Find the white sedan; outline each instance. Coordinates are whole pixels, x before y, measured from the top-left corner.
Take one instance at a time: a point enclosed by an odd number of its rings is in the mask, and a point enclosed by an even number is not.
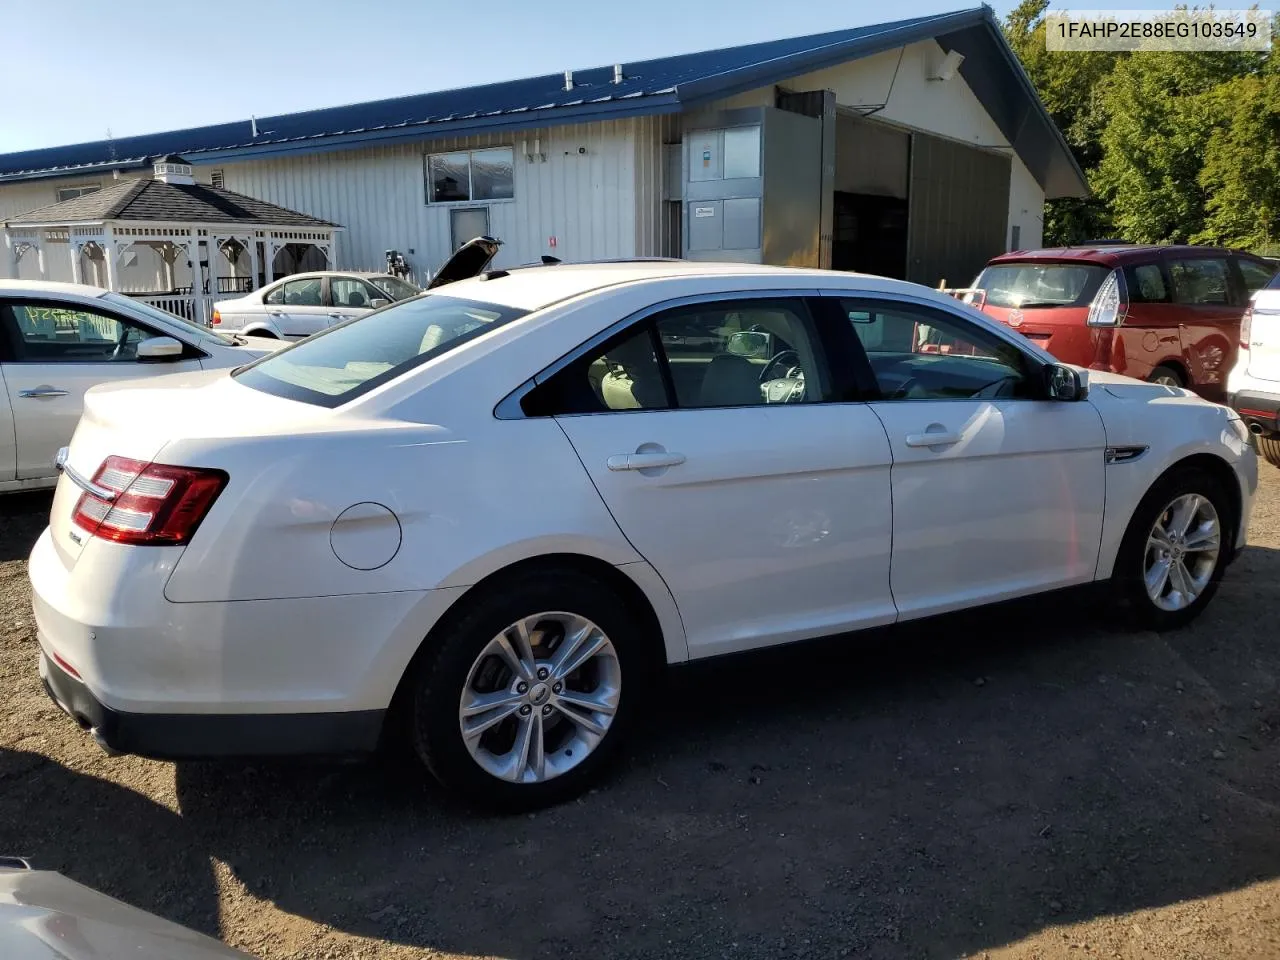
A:
[[[96,383],[241,365],[281,346],[275,342],[223,336],[124,295],[89,286],[54,282],[0,281],[0,492],[53,486],[58,478],[53,462],[57,451],[68,443],[81,415],[84,392]]]
[[[239,298],[218,301],[212,317],[212,324],[218,331],[282,339],[300,339],[347,320],[363,316],[375,309],[416,295],[421,292],[419,288],[396,277],[383,274],[355,272],[316,272],[292,275]]]
[[[905,282],[835,272],[671,262],[549,266],[491,271],[300,342],[240,370],[145,385],[95,388],[66,458],[50,521],[29,559],[43,674],[54,699],[109,749],[162,757],[370,751],[389,727],[406,732],[423,762],[445,783],[482,802],[519,807],[560,800],[589,784],[654,704],[651,681],[667,664],[919,618],[1073,585],[1108,581],[1135,621],[1160,630],[1182,625],[1205,609],[1227,564],[1243,546],[1258,472],[1243,423],[1229,410],[1181,390],[1060,365],[1028,341],[949,297]]]

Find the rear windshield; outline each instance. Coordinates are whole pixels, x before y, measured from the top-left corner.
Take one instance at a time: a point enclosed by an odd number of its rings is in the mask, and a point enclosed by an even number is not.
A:
[[[337,407],[417,366],[528,312],[514,308],[435,294],[401,302],[371,314],[345,322],[237,370],[234,375],[240,383],[267,393],[322,406]]]
[[[393,301],[403,300],[416,295],[421,292],[419,288],[393,277],[376,276],[368,278],[369,282],[385,294]]]
[[[994,306],[1026,309],[1040,307],[1085,306],[1089,304],[1109,271],[1107,267],[1095,264],[1023,262],[998,264],[985,268],[973,285],[986,293],[985,303]]]

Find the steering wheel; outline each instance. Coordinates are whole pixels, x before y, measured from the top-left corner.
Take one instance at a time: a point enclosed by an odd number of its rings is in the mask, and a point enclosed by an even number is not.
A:
[[[887,399],[903,399],[909,397],[911,390],[917,386],[919,382],[917,378],[913,376],[904,381]]]
[[[779,364],[786,358],[790,358],[790,366],[794,368],[799,366],[800,359],[797,351],[789,348],[779,352],[769,359],[762,369],[759,378],[759,382],[762,383],[774,378],[769,375],[773,367]],[[787,376],[792,376],[788,371]]]

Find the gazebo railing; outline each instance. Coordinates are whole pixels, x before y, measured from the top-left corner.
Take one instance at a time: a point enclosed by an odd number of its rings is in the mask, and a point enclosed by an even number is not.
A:
[[[222,300],[231,299],[240,295],[235,292],[221,293],[214,295],[193,295],[189,293],[168,292],[170,293],[126,293],[127,296],[173,314],[190,322],[206,326],[210,325],[214,304]]]

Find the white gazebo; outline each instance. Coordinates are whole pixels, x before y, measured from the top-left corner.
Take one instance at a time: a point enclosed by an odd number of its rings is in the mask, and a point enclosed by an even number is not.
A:
[[[196,322],[208,323],[215,301],[242,295],[285,275],[308,269],[333,269],[335,224],[234,192],[196,183],[190,166],[178,156],[156,162],[152,179],[122,180],[103,189],[12,217],[3,222],[5,255],[0,265],[0,275],[23,279],[60,279],[92,284],[138,298]]]

